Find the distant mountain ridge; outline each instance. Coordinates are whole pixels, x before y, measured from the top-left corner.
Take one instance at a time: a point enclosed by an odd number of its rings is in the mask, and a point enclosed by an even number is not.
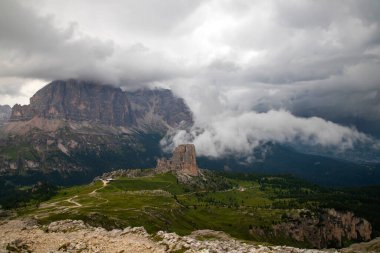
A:
[[[255,159],[248,162],[246,157],[228,156],[216,159],[204,157],[198,158],[198,163],[201,168],[207,168],[213,170],[219,170],[232,171],[242,173],[256,173],[268,175],[279,175],[290,174],[320,185],[339,187],[355,186],[376,185],[380,184],[380,163],[359,163],[325,156],[303,153],[291,147],[279,144],[271,143],[267,143],[258,148],[255,153]]]

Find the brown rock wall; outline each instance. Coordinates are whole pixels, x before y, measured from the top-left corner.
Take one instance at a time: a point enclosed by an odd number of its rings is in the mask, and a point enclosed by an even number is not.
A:
[[[178,174],[186,175],[191,176],[198,176],[200,172],[197,166],[196,160],[196,156],[195,147],[193,144],[183,144],[175,148],[172,158],[168,160],[164,158],[162,159],[158,159],[157,164],[156,170],[161,173],[166,173],[164,172],[172,171]]]
[[[94,82],[75,80],[54,81],[41,89],[36,94],[31,97],[29,105],[22,106],[17,104],[13,107],[10,119],[11,122],[28,121],[36,117],[47,119],[56,119],[80,122],[86,121],[108,125],[160,131],[173,127],[188,126],[192,124],[192,115],[189,109],[181,98],[176,98],[170,90],[150,90],[144,89],[132,92],[127,92],[115,87],[108,85],[104,85]]]
[[[275,235],[284,235],[298,241],[306,241],[310,242],[312,246],[318,248],[335,247],[339,248],[345,246],[342,242],[346,240],[351,241],[369,241],[371,238],[372,228],[370,223],[366,220],[362,218],[354,216],[353,212],[344,212],[346,213],[339,212],[333,209],[327,209],[325,212],[315,216],[311,215],[290,218],[289,221],[274,225],[273,228]]]

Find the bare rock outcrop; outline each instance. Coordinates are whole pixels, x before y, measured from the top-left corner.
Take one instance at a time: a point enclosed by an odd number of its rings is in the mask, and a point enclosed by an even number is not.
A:
[[[195,146],[192,144],[183,144],[175,148],[173,155],[171,159],[158,159],[157,162],[156,171],[159,173],[172,172],[180,176],[186,176],[195,177],[200,175],[200,171],[197,165],[196,160],[196,155]]]
[[[103,85],[96,82],[71,79],[69,80],[60,80],[54,81],[44,87],[31,97],[30,104],[21,106],[17,104],[13,107],[10,119],[11,122],[29,121],[34,118],[67,120],[77,122],[90,122],[98,124],[136,128],[140,130],[153,130],[160,131],[181,126],[187,126],[191,125],[193,121],[191,112],[182,99],[174,96],[170,90],[159,89],[153,90],[140,90],[132,92],[123,91],[122,89],[109,85]]]
[[[345,253],[354,253],[352,252],[359,253],[375,253],[380,252],[380,237],[378,237],[368,242],[357,243],[353,244],[346,248],[341,249],[340,252]]]
[[[155,157],[161,154],[159,143],[160,137],[170,129],[185,128],[193,124],[192,114],[182,98],[177,97],[168,89],[144,89],[133,91],[125,91],[111,85],[104,85],[97,82],[70,79],[53,81],[38,91],[31,97],[29,105],[14,105],[8,122],[1,127],[0,138],[0,175],[29,176],[33,174],[32,179],[43,177],[58,179],[59,184],[72,184],[78,180],[85,182],[102,173],[117,168],[154,167]],[[50,175],[57,173],[59,177]]]
[[[109,86],[106,86],[91,82],[72,80],[66,81],[55,81],[44,87],[31,97],[30,104],[25,106],[15,105],[12,111],[11,121],[18,121],[29,120],[36,116],[49,119],[63,119],[77,121],[93,121],[108,125],[123,125],[130,126],[134,121],[130,103],[121,89]]]
[[[8,122],[9,118],[10,118],[12,109],[11,108],[9,105],[0,105],[0,125],[1,127],[4,123]]]
[[[283,236],[291,238],[297,241],[306,241],[316,248],[328,248],[332,247],[339,248],[344,247],[344,241],[367,241],[371,240],[372,226],[367,220],[356,216],[351,212],[339,212],[333,209],[327,209],[320,213],[314,214],[308,211],[302,211],[300,214],[285,218],[286,221],[272,226],[274,236]],[[254,233],[261,233],[258,229],[253,228],[251,232]]]
[[[99,227],[94,227],[87,225],[81,221],[66,220],[54,222],[49,225],[42,227],[24,220],[11,220],[6,222],[0,223],[0,252],[81,252],[85,253],[94,252],[158,252],[162,253],[173,252],[184,252],[188,253],[203,252],[210,252],[221,253],[225,252],[248,253],[262,253],[266,252],[279,253],[310,253],[337,252],[334,250],[324,251],[308,249],[302,249],[284,246],[265,246],[239,241],[222,232],[208,230],[198,231],[194,231],[190,236],[180,236],[175,233],[171,233],[160,231],[153,235],[149,235],[143,227],[116,229],[109,231]]]
[[[66,220],[54,222],[49,225],[42,227],[35,225],[23,220],[11,220],[0,224],[0,252],[88,252],[147,252],[165,252],[164,246],[159,245],[149,238],[149,234],[142,227],[119,229],[108,231],[100,227],[94,227],[87,225],[81,221]]]

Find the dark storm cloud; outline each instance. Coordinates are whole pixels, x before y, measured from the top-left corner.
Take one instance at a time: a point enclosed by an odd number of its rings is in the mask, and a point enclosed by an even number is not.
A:
[[[26,2],[5,0],[0,2],[0,79],[0,93],[14,96],[18,89],[1,87],[7,78],[35,78],[48,80],[70,78],[96,79],[129,89],[145,86],[169,87],[188,102],[195,116],[195,126],[187,133],[174,133],[170,136],[175,143],[192,141],[207,155],[221,155],[228,151],[247,152],[263,141],[293,142],[299,140],[312,145],[354,147],[356,143],[368,141],[371,137],[365,134],[380,135],[380,131],[373,125],[380,125],[380,5],[378,0],[319,1],[229,0],[189,1],[181,0],[147,1],[55,1],[35,0]]]
[[[315,88],[308,91],[301,91],[288,106],[296,115],[307,116],[313,115],[325,118],[346,125],[354,125],[360,130],[380,137],[380,132],[377,127],[380,122],[380,75],[379,71],[380,67],[380,63],[364,63],[355,66],[349,69],[344,77],[334,78],[329,81],[331,85],[326,85],[322,87]]]
[[[264,5],[259,4],[245,5],[244,13],[248,14],[225,30],[225,43],[232,48],[231,59],[225,56],[220,60],[211,61],[210,69],[204,77],[203,83],[211,83],[218,87],[204,101],[217,98],[219,106],[225,108],[222,113],[217,110],[210,109],[193,100],[188,100],[200,110],[198,124],[188,133],[181,132],[171,138],[177,143],[192,141],[202,148],[203,152],[214,157],[234,149],[238,153],[249,152],[263,141],[293,142],[299,138],[305,142],[326,146],[333,145],[350,148],[357,142],[367,141],[367,138],[357,134],[357,128],[366,133],[379,136],[380,132],[375,126],[380,124],[380,81],[379,68],[380,56],[379,3],[375,1],[348,1],[344,3],[337,1],[289,1],[285,2],[267,1]],[[253,51],[253,57],[240,63],[238,53],[249,55]],[[309,118],[297,118],[292,115],[304,117],[317,117],[328,120],[314,121]],[[326,132],[333,134],[325,139],[320,134]],[[347,126],[341,128],[332,121]],[[215,74],[215,69],[224,70]],[[190,89],[185,89],[184,97]],[[241,125],[248,126],[243,131]],[[192,86],[197,89],[198,83]],[[266,14],[261,14],[264,8]]]
[[[5,0],[0,2],[0,77],[14,77],[35,78],[47,80],[73,78],[99,80],[106,83],[112,83],[116,85],[123,83],[130,87],[170,78],[175,75],[178,67],[170,62],[164,54],[151,51],[141,43],[133,43],[124,47],[116,46],[112,40],[100,39],[96,36],[91,36],[81,33],[77,23],[71,23],[62,27],[56,26],[54,16],[47,16],[37,15],[33,10],[16,1]],[[158,26],[165,26],[164,23]],[[138,6],[134,8],[143,8]]]
[[[1,48],[0,52],[1,56],[0,65],[0,76],[7,77],[20,77],[50,79],[59,78],[65,78],[68,76],[78,77],[85,76],[88,69],[96,69],[99,62],[106,60],[112,53],[114,49],[111,41],[106,42],[90,37],[75,37],[76,24],[71,24],[64,28],[58,28],[53,25],[54,21],[53,17],[41,17],[36,15],[31,11],[20,4],[16,1],[10,1],[6,0],[0,2],[0,44]]]
[[[99,18],[105,21],[112,22],[113,25],[122,27],[129,33],[135,32],[140,33],[152,34],[156,36],[168,35],[170,33],[175,31],[176,26],[180,23],[197,8],[202,1],[198,0],[194,0],[190,1],[186,0],[168,0],[162,1],[142,0],[136,1],[132,0],[118,1],[87,0],[83,0],[78,4],[86,9],[90,8],[92,12],[93,18]],[[113,14],[104,16],[105,11]],[[71,4],[77,5],[76,1],[71,1]]]

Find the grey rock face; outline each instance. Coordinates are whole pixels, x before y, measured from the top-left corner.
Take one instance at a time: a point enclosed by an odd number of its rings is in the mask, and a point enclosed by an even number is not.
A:
[[[12,109],[9,105],[0,105],[0,126],[7,122],[8,122],[9,119],[11,115]]]
[[[289,220],[272,226],[274,236],[283,236],[291,238],[297,241],[306,241],[316,248],[322,248],[331,247],[340,248],[346,245],[342,245],[344,240],[355,241],[367,241],[371,240],[372,227],[368,221],[362,218],[354,216],[353,212],[339,212],[333,209],[327,209],[319,214],[313,214],[308,211],[300,213],[300,215],[296,216],[288,217]],[[266,232],[256,228],[252,228],[250,232],[253,234],[268,234]]]
[[[68,80],[66,81],[54,81],[37,92],[30,100],[30,105],[26,105],[22,106],[17,104],[13,107],[10,121],[28,121],[35,117],[50,119],[56,119],[69,120],[78,122],[87,121],[106,125],[119,126],[151,130],[164,130],[171,127],[177,127],[181,125],[192,125],[192,116],[190,111],[182,99],[175,97],[171,91],[167,90],[141,90],[133,92],[126,92],[118,88],[107,85],[102,85],[94,82],[74,80]]]
[[[192,144],[179,145],[179,146],[175,148],[172,158],[170,160],[162,159],[158,159],[157,164],[156,170],[159,172],[165,172],[172,171],[178,174],[188,176],[198,176],[200,173],[196,161],[196,157],[195,146]]]
[[[130,126],[133,121],[129,102],[121,89],[108,86],[103,86],[95,83],[72,80],[67,81],[55,81],[44,87],[31,97],[30,104],[25,106],[15,105],[12,111],[11,121],[22,121],[29,120],[36,116],[49,119],[63,119],[77,121],[93,121],[108,125],[123,125]]]
[[[30,105],[15,105],[12,110],[10,122],[2,127],[2,138],[0,138],[0,175],[16,175],[32,173],[57,173],[65,178],[71,178],[71,172],[80,173],[96,176],[103,172],[119,168],[126,168],[144,166],[154,166],[155,156],[160,154],[159,145],[159,138],[170,129],[190,126],[192,122],[192,115],[182,98],[176,98],[170,90],[140,90],[132,92],[127,92],[109,85],[102,85],[94,82],[74,80],[54,81],[37,92],[30,100]],[[14,146],[16,151],[9,152],[7,146]]]
[[[264,246],[237,240],[221,232],[208,230],[198,231],[194,231],[190,236],[180,236],[175,233],[171,233],[160,231],[153,235],[149,235],[143,227],[128,227],[122,230],[116,229],[108,231],[100,227],[94,227],[87,225],[81,221],[66,220],[51,223],[46,229],[36,226],[31,226],[20,220],[11,220],[0,224],[0,252],[8,252],[10,248],[14,252],[148,252],[157,253],[180,252],[192,253],[197,252],[211,252],[222,253],[226,252],[247,253],[307,253],[338,252],[334,250],[322,250],[304,249],[282,246]],[[209,237],[214,239],[200,239],[202,238]]]
[[[175,97],[170,90],[160,89],[152,90],[146,89],[142,89],[132,92],[125,92],[126,96],[130,102],[136,125],[143,127],[149,127],[160,122],[170,127],[176,128],[181,127],[181,128],[191,126],[193,123],[192,114],[190,110],[184,102],[182,98]]]

